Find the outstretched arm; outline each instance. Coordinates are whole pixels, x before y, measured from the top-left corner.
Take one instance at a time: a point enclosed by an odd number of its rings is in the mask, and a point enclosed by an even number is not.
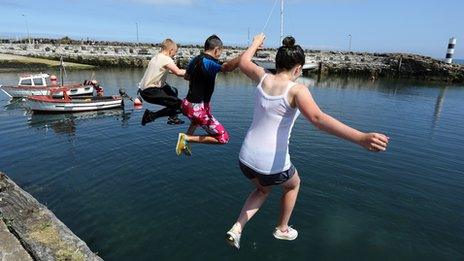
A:
[[[259,66],[252,62],[252,58],[256,52],[257,50],[261,48],[264,42],[265,37],[266,36],[262,33],[256,36],[255,35],[253,42],[249,48],[243,53],[240,60],[239,65],[240,70],[250,78],[255,81],[260,81],[260,79],[264,76],[265,72],[263,68]]]
[[[295,97],[295,103],[303,115],[314,125],[318,128],[331,134],[357,144],[371,151],[385,151],[388,143],[389,138],[383,134],[375,133],[364,133],[357,130],[346,125],[327,114],[321,111],[317,104],[316,104],[309,91],[303,84],[298,86],[294,87],[296,92]]]
[[[240,55],[228,61],[223,64],[222,63],[221,72],[230,72],[235,70],[238,66],[240,59],[241,55]]]
[[[169,70],[169,71],[175,75],[180,77],[184,77],[186,72],[186,70],[178,68],[177,64],[171,63],[164,66]]]

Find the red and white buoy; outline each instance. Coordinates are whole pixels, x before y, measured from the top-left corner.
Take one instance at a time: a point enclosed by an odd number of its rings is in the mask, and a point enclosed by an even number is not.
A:
[[[134,100],[134,108],[137,109],[142,109],[143,105],[142,101],[137,96]]]

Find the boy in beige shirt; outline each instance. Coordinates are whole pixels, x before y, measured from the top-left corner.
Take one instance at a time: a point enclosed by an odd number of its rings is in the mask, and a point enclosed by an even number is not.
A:
[[[153,112],[147,109],[144,113],[141,124],[145,127],[146,123],[151,122],[160,117],[169,116],[167,124],[181,124],[184,122],[176,116],[181,112],[181,101],[178,97],[178,92],[176,88],[172,87],[166,83],[166,80],[168,73],[172,73],[182,78],[185,74],[185,70],[178,68],[172,58],[174,57],[177,52],[178,48],[176,43],[170,39],[166,39],[161,44],[161,51],[151,59],[144,75],[139,85],[139,93],[142,98],[149,103],[161,105],[167,107],[155,112]]]

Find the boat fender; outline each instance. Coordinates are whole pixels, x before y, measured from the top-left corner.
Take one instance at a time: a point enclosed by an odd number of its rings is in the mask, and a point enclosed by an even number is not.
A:
[[[58,86],[58,81],[57,76],[52,74],[51,76],[50,74],[50,82],[51,86]]]
[[[140,98],[138,97],[134,99],[134,108],[139,109],[141,109],[143,106],[143,104]]]

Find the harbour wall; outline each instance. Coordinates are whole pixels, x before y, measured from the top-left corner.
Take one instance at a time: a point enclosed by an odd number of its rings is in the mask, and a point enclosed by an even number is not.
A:
[[[365,76],[373,79],[385,77],[392,78],[402,78],[460,83],[464,82],[464,65],[454,64],[448,64],[443,61],[421,55],[402,53],[382,53],[350,52],[306,50],[306,62],[318,64],[318,68],[312,71],[320,76],[332,75],[341,76]],[[145,67],[148,63],[151,57],[159,51],[159,47],[155,45],[101,44],[43,44],[1,43],[0,48],[0,53],[13,54],[55,60],[59,60],[61,56],[67,61],[98,66]],[[176,59],[179,66],[185,67],[189,60],[201,52],[201,48],[197,46],[180,46]],[[239,55],[245,49],[237,47],[226,47],[220,59],[227,60]],[[266,49],[258,52],[257,57],[263,59],[272,59],[276,53],[276,49]]]
[[[88,260],[97,261],[102,259],[90,250],[86,244],[79,238],[46,207],[40,203],[28,193],[22,189],[3,173],[0,172],[0,240],[0,260],[66,260],[79,261]]]

